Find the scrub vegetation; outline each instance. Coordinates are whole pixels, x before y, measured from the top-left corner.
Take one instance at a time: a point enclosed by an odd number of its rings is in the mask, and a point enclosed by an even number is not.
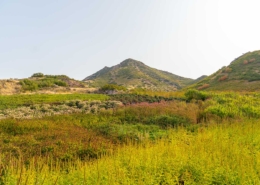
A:
[[[48,89],[58,87],[80,87],[80,88],[84,87],[84,83],[81,82],[76,80],[72,79],[65,75],[45,75],[41,73],[36,73],[32,75],[31,78],[20,80],[19,83],[21,86],[21,90],[22,92],[31,91],[35,91],[44,89]]]
[[[260,168],[260,109],[260,93],[204,92],[192,89],[184,92],[155,92],[138,89],[129,94],[106,95],[92,94],[50,95],[24,95],[0,96],[1,100],[6,107],[2,106],[1,111],[13,111],[24,108],[39,111],[43,108],[47,112],[61,106],[69,108],[59,114],[45,114],[40,117],[33,114],[29,117],[12,118],[7,116],[0,121],[0,184],[182,184],[260,184],[260,178],[259,174]]]

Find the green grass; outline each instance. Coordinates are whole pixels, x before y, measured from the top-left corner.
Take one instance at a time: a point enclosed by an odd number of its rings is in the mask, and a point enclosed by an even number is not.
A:
[[[36,104],[41,104],[45,103],[46,104],[57,103],[66,101],[71,100],[99,100],[104,101],[102,100],[107,100],[109,97],[105,95],[95,94],[46,94],[33,94],[29,95],[1,95],[0,98],[0,110],[6,109],[9,108],[14,108]]]

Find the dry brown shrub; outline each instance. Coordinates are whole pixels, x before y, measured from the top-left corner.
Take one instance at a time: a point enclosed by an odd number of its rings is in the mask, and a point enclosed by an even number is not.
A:
[[[246,64],[244,65],[248,64],[248,61],[247,60],[244,60],[243,64]]]
[[[196,89],[201,90],[209,87],[211,85],[207,84],[204,84]]]
[[[228,75],[223,75],[225,76],[220,77],[218,81],[223,81],[227,79],[228,77]]]

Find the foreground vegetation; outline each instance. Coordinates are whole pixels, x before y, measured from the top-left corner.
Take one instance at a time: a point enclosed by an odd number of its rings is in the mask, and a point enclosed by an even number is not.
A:
[[[74,113],[29,119],[5,119],[0,121],[0,184],[182,184],[260,184],[260,178],[260,149],[259,94],[255,93],[240,94],[236,93],[207,93],[194,90],[190,90],[185,93],[180,93],[176,96],[163,96],[171,93],[157,94],[151,97],[151,92],[138,91],[133,94],[108,96],[96,95],[91,99],[91,95],[79,95],[82,99],[77,101],[74,97],[65,103],[76,109],[81,110],[78,106],[84,102],[84,106],[99,102],[102,106],[107,104],[107,108],[100,108],[99,111]],[[110,101],[122,101],[117,106],[106,103]],[[100,101],[93,101],[94,97]],[[48,98],[43,101],[47,102]]]
[[[141,145],[134,142],[129,142],[125,145],[121,146],[113,152],[104,154],[97,157],[97,160],[85,162],[79,159],[73,162],[69,162],[66,168],[62,167],[62,161],[56,164],[52,158],[48,158],[48,163],[42,158],[32,158],[29,164],[23,164],[22,158],[13,158],[8,161],[8,166],[2,168],[4,176],[2,181],[7,184],[102,184],[185,184],[216,184],[260,184],[259,170],[260,152],[259,153],[260,139],[260,131],[259,122],[252,120],[241,123],[237,122],[231,124],[226,122],[222,124],[213,124],[199,127],[195,132],[191,132],[184,128],[168,131],[168,137],[158,140],[153,141],[147,140],[143,141]]]

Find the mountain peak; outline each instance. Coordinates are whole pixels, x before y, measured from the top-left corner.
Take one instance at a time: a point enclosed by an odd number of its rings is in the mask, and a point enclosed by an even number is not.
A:
[[[127,59],[123,61],[118,65],[122,66],[135,65],[145,65],[143,63],[134,59],[130,58]]]
[[[110,67],[111,68],[106,67],[95,73],[85,78],[84,81],[88,81],[93,87],[99,87],[111,83],[124,86],[130,88],[134,88],[138,87],[141,88],[145,88],[155,90],[168,90],[173,91],[181,88],[186,85],[193,80],[178,76],[171,73],[152,68],[139,61],[135,60],[131,58],[128,58],[117,65]]]

